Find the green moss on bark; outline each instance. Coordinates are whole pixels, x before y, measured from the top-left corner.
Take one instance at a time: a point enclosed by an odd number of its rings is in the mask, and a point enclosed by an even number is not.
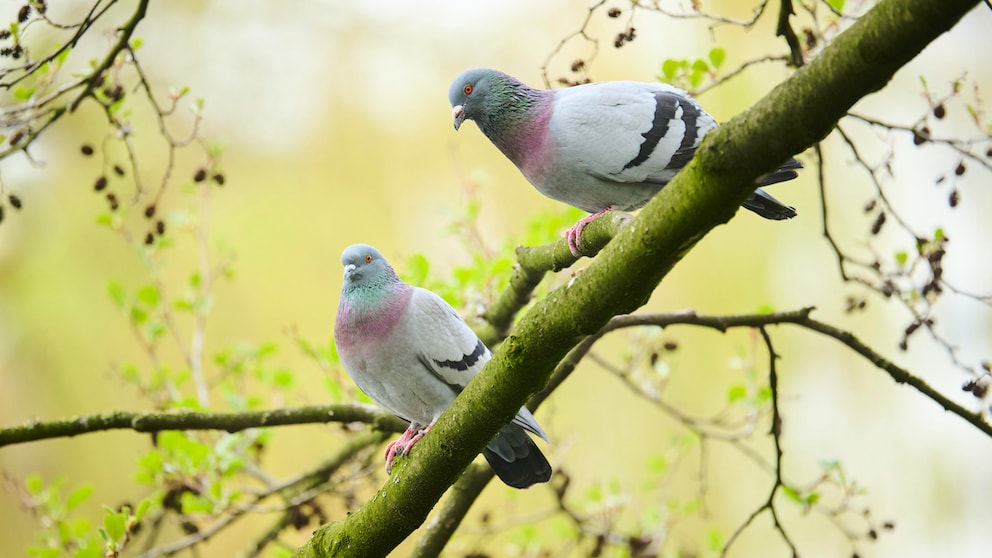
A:
[[[691,164],[663,189],[576,280],[550,293],[527,312],[484,369],[413,451],[410,459],[402,460],[378,496],[342,522],[321,529],[297,556],[384,556],[420,524],[448,486],[531,394],[543,387],[557,363],[583,336],[593,333],[616,314],[629,313],[644,303],[665,274],[712,228],[729,220],[753,189],[755,178],[828,134],[837,120],[859,99],[885,85],[895,71],[966,14],[979,0],[883,0],[828,47],[821,55],[751,108],[710,134]]]

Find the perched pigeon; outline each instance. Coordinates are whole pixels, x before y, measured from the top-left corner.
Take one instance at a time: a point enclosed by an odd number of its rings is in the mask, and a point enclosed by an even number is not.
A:
[[[628,211],[640,208],[687,164],[706,133],[717,126],[712,116],[682,90],[665,84],[623,81],[596,83],[554,90],[535,90],[508,75],[493,69],[471,69],[456,77],[449,91],[455,130],[467,119],[474,120],[483,133],[501,150],[542,194],[594,214],[582,219],[565,234],[575,256],[583,227],[609,209]],[[742,205],[768,219],[779,220],[795,217],[796,212],[758,188]],[[801,163],[793,158],[777,170],[758,179],[757,185],[767,185],[795,178]]]
[[[410,286],[401,280],[381,254],[372,246],[357,244],[344,249],[341,259],[344,269],[344,278],[335,327],[335,341],[340,359],[349,375],[368,396],[411,424],[405,433],[386,449],[386,469],[388,473],[395,455],[406,455],[462,390],[491,357],[491,353],[453,308],[437,295],[425,289]],[[551,466],[526,431],[549,440],[528,409],[522,407],[510,424],[506,425],[482,452],[501,481],[514,488],[524,488],[551,479]]]

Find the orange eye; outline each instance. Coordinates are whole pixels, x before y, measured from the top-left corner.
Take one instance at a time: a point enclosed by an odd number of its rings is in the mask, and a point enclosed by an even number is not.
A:
[[[472,94],[470,93],[472,93],[474,89],[472,85],[470,84],[466,84],[463,88],[463,94],[467,96]]]
[[[365,259],[365,263],[367,264],[371,263],[373,258],[372,257],[371,255],[366,255]]]

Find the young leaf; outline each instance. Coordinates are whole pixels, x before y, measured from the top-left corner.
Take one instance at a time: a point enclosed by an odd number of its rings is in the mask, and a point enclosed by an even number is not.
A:
[[[839,14],[842,13],[845,2],[845,0],[826,0],[829,7]]]
[[[726,53],[725,49],[719,47],[715,47],[709,51],[708,55],[710,62],[714,69],[721,67],[726,57]]]
[[[150,307],[154,307],[158,305],[159,301],[159,290],[153,285],[148,285],[141,288],[136,295],[139,300]]]
[[[104,518],[104,528],[109,539],[109,542],[116,542],[122,539],[126,531],[125,527],[126,523],[126,516],[122,513],[106,512]]]
[[[70,511],[90,497],[94,490],[93,484],[86,483],[81,485],[71,492],[65,502],[66,511]]]
[[[44,484],[41,476],[35,473],[31,473],[25,480],[25,487],[29,494],[34,495],[40,494],[44,488]]]
[[[679,62],[673,59],[666,59],[662,65],[662,74],[664,78],[668,81],[672,81],[678,71],[680,66]]]

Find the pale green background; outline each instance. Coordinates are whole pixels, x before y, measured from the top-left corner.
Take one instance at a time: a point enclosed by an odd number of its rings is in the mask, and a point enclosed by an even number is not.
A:
[[[467,188],[477,188],[482,203],[481,232],[492,246],[522,232],[536,216],[565,210],[537,194],[471,123],[455,134],[446,95],[449,81],[465,67],[497,66],[535,86],[546,54],[584,19],[587,1],[499,2],[154,2],[141,28],[143,62],[157,85],[188,85],[206,100],[205,136],[227,145],[222,161],[228,184],[213,195],[211,232],[237,251],[236,281],[219,283],[207,334],[209,353],[242,340],[279,342],[279,361],[294,370],[316,404],[325,393],[320,370],[297,352],[283,330],[294,325],[305,337],[323,342],[330,338],[340,282],[339,251],[351,242],[371,242],[399,266],[411,254],[424,253],[439,275],[470,258],[446,227],[464,206]],[[1,166],[5,185],[23,198],[26,208],[0,224],[0,424],[147,406],[110,371],[115,363],[144,362],[125,321],[105,294],[108,279],[144,283],[140,260],[94,220],[105,203],[90,190],[99,162],[77,155],[80,142],[99,143],[106,127],[92,109],[59,125],[35,152],[47,167],[35,170],[16,157]],[[800,482],[813,478],[819,459],[837,459],[870,492],[865,500],[877,517],[896,520],[897,530],[862,548],[864,556],[983,556],[992,517],[992,442],[969,426],[824,338],[786,328],[773,329],[781,365],[787,475]],[[775,195],[800,209],[798,219],[774,224],[744,212],[706,238],[658,288],[648,308],[655,311],[690,309],[712,314],[819,305],[818,317],[850,329],[948,394],[972,404],[958,389],[965,379],[920,334],[906,355],[894,349],[908,318],[895,306],[872,299],[868,315],[843,316],[843,298],[860,290],[840,283],[834,258],[821,234],[819,196],[809,169],[800,180],[773,188]],[[675,430],[601,369],[587,363],[537,415],[553,440],[546,453],[573,473],[578,487],[619,479],[633,513],[657,503],[639,498],[649,458],[664,450]],[[946,275],[968,290],[989,293],[989,177],[973,170],[960,181],[963,205],[952,213],[932,181],[955,166],[956,157],[935,149],[913,150],[905,134],[896,137],[897,177],[887,185],[898,208],[924,232],[942,224],[952,240]],[[48,480],[65,475],[71,486],[89,479],[98,487],[88,511],[145,494],[131,482],[135,458],[147,449],[147,436],[117,431],[0,449],[0,469],[18,480],[35,471]],[[988,88],[991,13],[983,6],[858,109],[881,110],[885,120],[911,124],[925,109],[917,78],[922,73],[941,94],[963,72]],[[638,40],[617,52],[610,46],[623,21],[598,18],[593,30],[604,39],[594,78],[653,80],[663,59],[703,57],[712,45],[705,26],[643,13],[637,18]],[[669,396],[692,413],[718,410],[737,358],[750,353],[754,339],[744,331],[724,336],[679,328],[669,335],[680,342]],[[769,480],[723,449],[711,452],[710,505],[713,518],[728,532],[764,499]],[[832,226],[852,231],[847,246],[858,252],[871,220],[860,213],[872,189],[839,142],[830,141]],[[287,475],[329,454],[342,438],[324,427],[287,427],[269,458],[274,474]],[[990,356],[988,308],[960,302],[945,304],[938,322],[970,362]],[[767,65],[699,99],[721,121],[738,114],[787,75],[780,67]],[[822,517],[801,518],[794,506],[782,505],[803,557],[850,555],[845,542]],[[770,16],[749,32],[719,27],[715,37],[728,52],[728,67],[782,45]],[[4,555],[20,555],[36,527],[8,491],[0,494],[0,542]],[[553,498],[542,488],[515,495],[495,483],[486,493],[487,508],[518,517],[548,509]],[[739,541],[732,556],[786,555],[766,516]],[[236,553],[267,522],[248,518],[244,528],[217,538],[207,555]],[[189,242],[168,257],[170,281],[181,281],[193,263]],[[884,255],[908,246],[890,226],[870,244]],[[702,531],[690,525],[672,548],[705,549]],[[868,150],[877,160],[888,150],[885,135],[851,125],[877,147]],[[703,3],[707,9],[742,17],[750,13],[733,2]],[[959,107],[952,116],[958,135],[975,135]],[[605,344],[600,354],[616,359],[624,348],[621,336]],[[478,549],[500,556],[515,551],[504,539]],[[674,493],[690,497],[695,477],[685,473]],[[579,54],[571,51],[555,60],[556,76]],[[192,204],[175,189],[165,207]],[[154,127],[144,126],[141,141],[151,144]],[[150,169],[162,163],[144,155]],[[5,15],[20,4],[6,1]]]

